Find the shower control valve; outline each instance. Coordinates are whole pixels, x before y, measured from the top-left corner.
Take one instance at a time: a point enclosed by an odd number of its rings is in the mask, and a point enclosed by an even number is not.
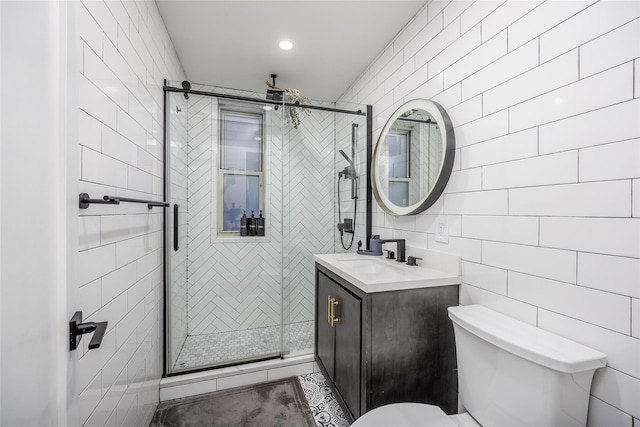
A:
[[[353,233],[353,219],[351,219],[345,218],[343,223],[339,223],[338,222],[337,227],[339,231],[342,236],[343,232],[349,233]]]

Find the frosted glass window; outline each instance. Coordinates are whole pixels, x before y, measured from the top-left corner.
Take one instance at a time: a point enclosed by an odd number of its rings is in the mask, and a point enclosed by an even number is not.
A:
[[[389,199],[394,205],[405,207],[409,205],[409,183],[406,181],[389,181]]]
[[[223,174],[223,231],[240,231],[240,220],[244,210],[249,218],[252,210],[257,218],[259,212],[260,184],[259,176],[228,174]]]
[[[221,159],[222,161],[221,168],[231,170],[262,171],[262,166],[261,158],[262,156],[262,115],[248,114],[231,112],[222,110],[222,154]]]

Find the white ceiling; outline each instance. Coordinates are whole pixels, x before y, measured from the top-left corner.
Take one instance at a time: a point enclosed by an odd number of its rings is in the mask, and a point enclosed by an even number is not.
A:
[[[421,8],[427,0],[352,0],[226,1],[156,0],[161,14],[190,82],[262,92],[266,92],[265,80],[270,80],[270,73],[277,73],[277,86],[283,88],[297,88],[308,98],[335,101]],[[292,41],[295,47],[289,51],[282,51],[277,44],[284,39]]]

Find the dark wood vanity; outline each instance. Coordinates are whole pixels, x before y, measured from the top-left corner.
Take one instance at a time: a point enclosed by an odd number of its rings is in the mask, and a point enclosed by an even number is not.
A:
[[[400,402],[419,402],[437,405],[448,414],[457,413],[457,375],[453,326],[447,314],[447,307],[459,305],[458,285],[436,286],[368,293],[316,262],[315,358],[331,389],[351,422],[370,410],[385,404]]]

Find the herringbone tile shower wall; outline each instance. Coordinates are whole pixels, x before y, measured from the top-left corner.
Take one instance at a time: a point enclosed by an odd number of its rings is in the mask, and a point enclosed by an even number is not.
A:
[[[284,241],[285,245],[284,270],[284,283],[285,301],[289,306],[287,323],[294,323],[313,319],[314,307],[314,265],[313,254],[322,253],[333,253],[335,226],[333,207],[335,178],[333,163],[334,159],[335,113],[314,110],[310,115],[306,116],[297,130],[288,125],[284,140],[284,173],[283,177],[284,191]]]
[[[314,274],[313,253],[333,252],[333,163],[334,119],[332,113],[314,112],[306,117],[298,130],[286,130],[283,143],[283,124],[281,111],[268,113],[265,122],[265,202],[266,234],[264,238],[218,237],[216,229],[217,203],[216,199],[217,175],[218,101],[214,98],[192,96],[189,102],[188,133],[188,208],[188,334],[193,335],[280,325],[282,300],[290,309],[285,312],[285,322],[313,320]]]

